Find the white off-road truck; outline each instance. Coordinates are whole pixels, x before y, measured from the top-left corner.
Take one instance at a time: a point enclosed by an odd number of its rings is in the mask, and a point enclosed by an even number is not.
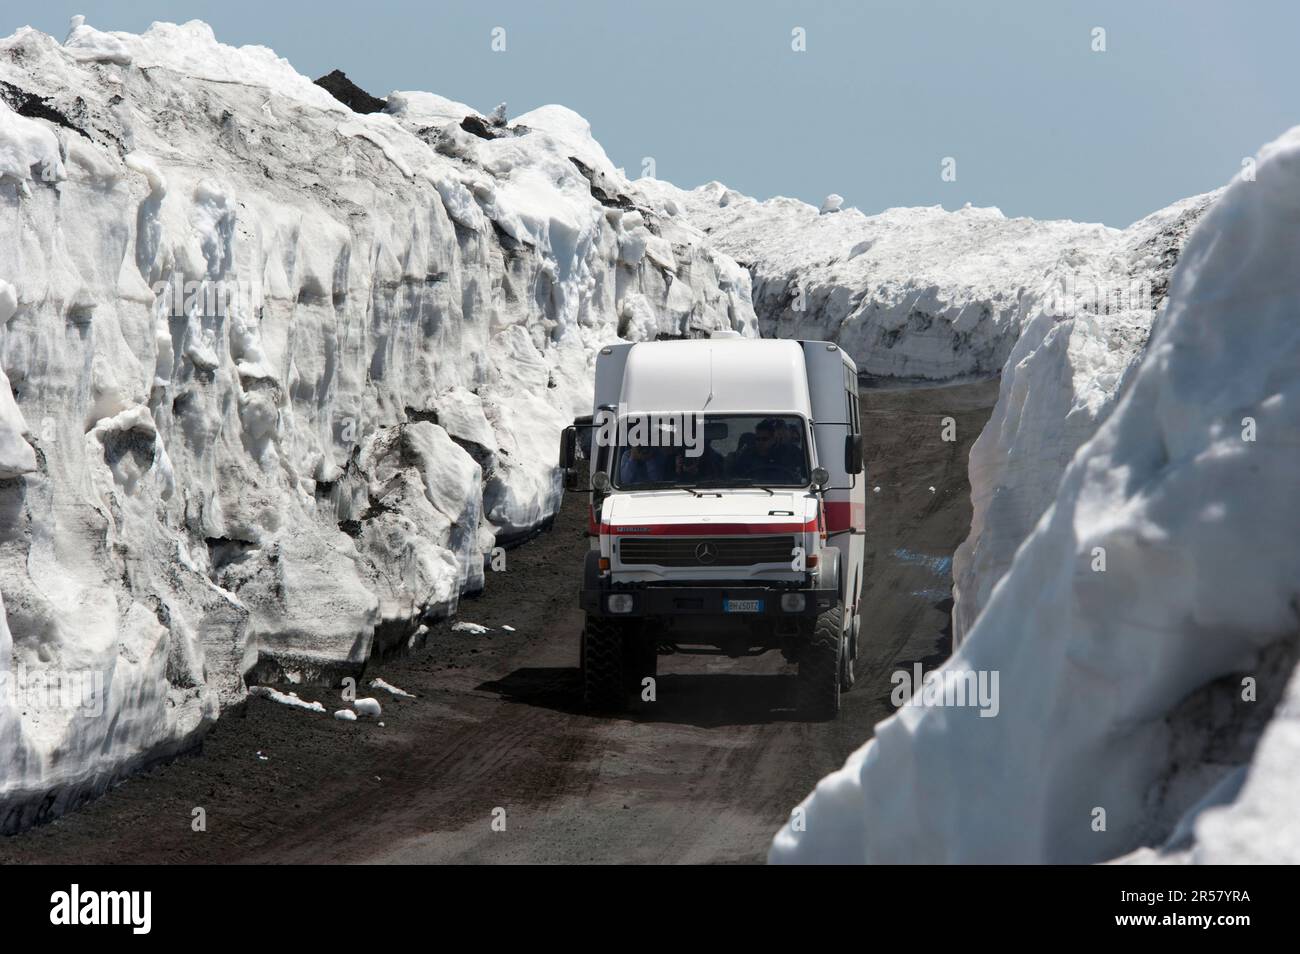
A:
[[[852,686],[860,631],[865,522],[865,489],[856,366],[833,342],[768,340],[716,336],[706,339],[619,344],[602,348],[596,361],[594,413],[564,430],[560,454],[567,489],[589,491],[591,539],[580,597],[586,616],[580,651],[585,702],[594,708],[621,709],[656,671],[660,653],[711,652],[740,657],[777,649],[798,666],[798,705],[812,718],[832,718],[839,710],[841,691]]]

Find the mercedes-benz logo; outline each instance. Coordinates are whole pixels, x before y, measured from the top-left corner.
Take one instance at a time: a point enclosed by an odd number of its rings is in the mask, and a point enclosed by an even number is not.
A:
[[[711,564],[717,559],[718,553],[715,543],[706,541],[698,544],[695,550],[695,555],[698,561],[703,564]]]

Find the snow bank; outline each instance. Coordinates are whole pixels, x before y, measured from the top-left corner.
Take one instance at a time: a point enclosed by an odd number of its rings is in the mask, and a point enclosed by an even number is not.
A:
[[[946,670],[1000,672],[1000,715],[984,719],[976,707],[906,707],[878,726],[874,738],[819,784],[771,846],[772,861],[971,861],[1086,862],[1114,858],[1191,830],[1193,860],[1277,858],[1295,842],[1295,664],[1300,648],[1300,509],[1293,493],[1300,454],[1300,275],[1292,266],[1300,249],[1300,134],[1299,127],[1260,152],[1256,181],[1236,180],[1199,223],[1183,250],[1164,312],[1140,365],[1113,410],[1065,471],[1054,504],[1039,522]],[[1273,717],[1256,746],[1249,726]]]
[[[1186,237],[1220,192],[1188,198],[1135,223],[1117,236],[1117,244],[1104,256],[1083,259],[1068,249],[1035,290],[1023,297],[1027,318],[1002,370],[998,401],[970,453],[969,474],[973,512],[970,533],[953,557],[953,634],[958,645],[987,603],[993,588],[1010,566],[1016,551],[1054,500],[1064,470],[1080,446],[1091,437],[1114,406],[1128,372],[1143,355],[1153,324],[1165,304],[1165,289]]]
[[[1218,804],[1201,806],[1179,825],[1190,830],[1190,842],[1171,858],[1148,858],[1142,860],[1172,860],[1202,864],[1295,864],[1300,857],[1300,813],[1296,812],[1295,779],[1300,760],[1300,670],[1294,670],[1276,714],[1263,733],[1247,770],[1238,770],[1227,778],[1240,789]]]
[[[244,698],[246,683],[355,674],[376,647],[403,644],[425,619],[454,612],[460,593],[483,587],[483,555],[497,540],[528,532],[553,515],[562,493],[554,464],[559,430],[589,405],[594,350],[614,338],[723,328],[755,333],[747,276],[694,232],[632,202],[620,172],[593,169],[599,153],[584,124],[551,107],[557,132],[501,124],[478,136],[432,114],[455,119],[460,105],[412,93],[393,96],[387,113],[358,116],[266,48],[223,46],[204,23],[156,24],[145,34],[103,33],[76,19],[66,45],[27,27],[0,42],[0,91],[43,101],[52,120],[20,117],[0,95],[0,576],[5,616],[0,675],[13,690],[0,699],[0,827],[8,831],[57,814],[136,766],[193,744],[225,707]],[[68,677],[103,691],[75,707],[36,687]],[[629,263],[622,250],[647,233],[663,243],[662,256]]]
[[[1006,217],[996,208],[896,208],[868,217],[855,208],[842,209],[829,196],[823,209],[783,196],[760,202],[715,182],[688,192],[650,178],[633,183],[646,202],[671,209],[751,271],[755,307],[763,336],[833,340],[849,352],[863,373],[886,377],[939,380],[995,375],[1004,363],[1027,315],[1022,297],[1042,282],[1066,251],[1081,261],[1109,257],[1120,238],[1119,230],[1096,225]]]

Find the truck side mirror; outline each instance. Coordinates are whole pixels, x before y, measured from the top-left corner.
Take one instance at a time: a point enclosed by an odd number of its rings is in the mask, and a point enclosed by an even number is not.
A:
[[[573,469],[576,459],[576,427],[568,426],[562,430],[559,457],[559,466],[567,472]]]
[[[859,475],[863,469],[862,444],[862,435],[846,434],[845,445],[845,470],[848,475]]]
[[[578,428],[570,425],[562,431],[559,457],[562,474],[562,483],[565,491],[584,491],[589,489],[587,485],[587,469],[585,455],[580,458],[578,444]]]

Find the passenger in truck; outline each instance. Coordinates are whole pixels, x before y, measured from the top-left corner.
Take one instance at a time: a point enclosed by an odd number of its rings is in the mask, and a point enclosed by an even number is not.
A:
[[[632,446],[623,450],[619,463],[618,476],[620,486],[627,487],[643,484],[660,482],[669,479],[667,463],[658,448],[647,446]]]

